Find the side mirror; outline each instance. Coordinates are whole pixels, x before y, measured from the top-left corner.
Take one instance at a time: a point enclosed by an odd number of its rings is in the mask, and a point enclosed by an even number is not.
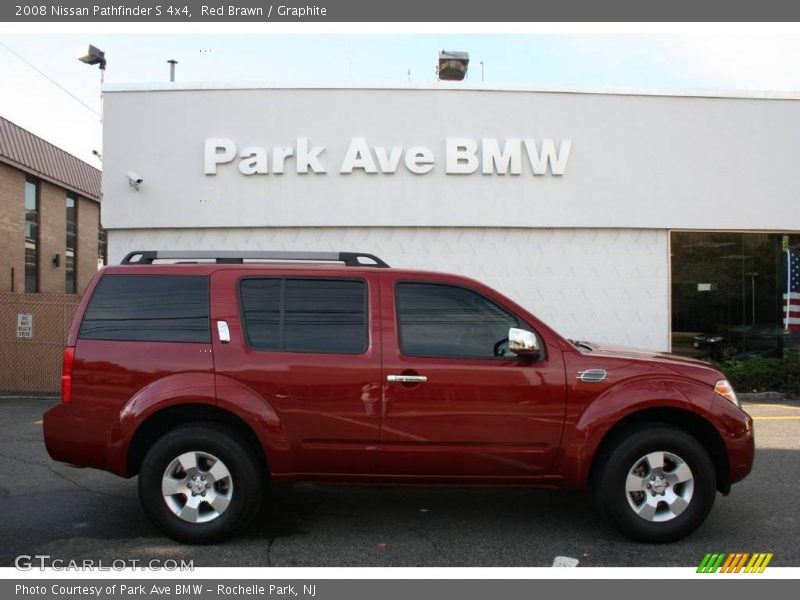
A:
[[[540,353],[540,349],[536,335],[532,332],[527,330],[516,328],[509,328],[508,343],[509,350],[518,356],[535,359],[539,357]]]

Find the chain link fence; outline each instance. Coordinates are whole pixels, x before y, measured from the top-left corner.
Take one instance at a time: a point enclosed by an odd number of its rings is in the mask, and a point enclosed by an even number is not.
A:
[[[71,323],[80,300],[80,296],[64,294],[43,294],[0,293],[0,393],[48,394],[59,393],[63,352]]]

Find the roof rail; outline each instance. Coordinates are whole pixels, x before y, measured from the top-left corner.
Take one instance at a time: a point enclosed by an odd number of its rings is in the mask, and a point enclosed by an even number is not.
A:
[[[120,264],[127,265],[148,265],[157,260],[177,260],[181,259],[198,260],[213,260],[221,264],[242,264],[245,260],[258,261],[314,261],[341,262],[348,266],[372,266],[382,268],[389,268],[388,264],[373,254],[353,252],[306,252],[284,251],[203,251],[151,251],[134,251],[127,254]],[[361,262],[365,259],[372,262]]]

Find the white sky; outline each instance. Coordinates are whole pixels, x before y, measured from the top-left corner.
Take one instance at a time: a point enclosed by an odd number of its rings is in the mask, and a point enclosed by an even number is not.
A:
[[[800,35],[782,34],[524,34],[482,35],[430,34],[383,35],[277,34],[217,35],[200,34],[106,35],[93,33],[84,35],[38,34],[0,34],[0,41],[99,113],[99,71],[76,61],[77,50],[90,42],[106,51],[108,60],[107,83],[166,81],[168,77],[167,59],[178,59],[178,81],[395,82],[413,81],[433,82],[437,52],[441,49],[469,51],[471,59],[470,82],[481,81],[480,61],[484,62],[485,84],[522,83],[535,85],[618,86],[658,90],[695,89],[800,91]],[[99,167],[92,150],[102,150],[101,124],[98,116],[0,45],[0,115]]]

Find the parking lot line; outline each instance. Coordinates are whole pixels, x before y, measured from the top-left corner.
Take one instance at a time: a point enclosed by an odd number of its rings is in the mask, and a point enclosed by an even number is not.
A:
[[[762,420],[800,420],[800,415],[795,416],[758,416],[752,417],[753,421]]]

